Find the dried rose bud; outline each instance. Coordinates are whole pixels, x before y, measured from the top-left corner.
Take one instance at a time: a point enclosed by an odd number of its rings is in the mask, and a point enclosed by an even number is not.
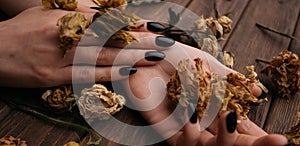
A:
[[[218,21],[218,22],[223,28],[223,32],[224,34],[227,33],[231,32],[232,28],[232,20],[226,16],[222,16],[220,17],[219,17],[217,21]]]
[[[224,65],[227,66],[227,67],[232,69],[235,61],[234,58],[234,57],[233,53],[227,51],[223,51],[223,57]]]
[[[58,20],[57,24],[59,27],[58,33],[59,32],[60,47],[64,52],[64,58],[68,50],[72,49],[75,46],[85,33],[86,32],[86,28],[88,27],[90,23],[89,22],[81,12],[72,12],[64,16]]]
[[[0,141],[0,146],[27,146],[26,141],[19,139],[21,138],[16,138],[12,136],[5,136],[1,138]]]
[[[72,86],[70,85],[66,86],[62,86],[55,88],[52,90],[47,90],[41,97],[46,105],[47,106],[54,110],[55,112],[60,114],[69,111],[73,110],[72,109],[76,104],[75,98],[74,94],[72,90]]]
[[[78,4],[78,1],[76,0],[42,0],[42,3],[45,8],[55,9],[56,8],[68,10],[72,11],[76,9]]]
[[[298,121],[297,125],[296,125],[292,127],[291,127],[289,131],[285,132],[284,137],[285,135],[287,139],[292,141],[293,143],[293,145],[300,145],[300,112],[298,112]]]
[[[223,28],[221,24],[216,20],[215,21],[212,17],[208,17],[210,18],[205,19],[207,25],[211,30],[213,34],[214,35],[215,35],[217,39],[222,37],[223,35]]]
[[[167,85],[167,97],[171,100],[173,107],[173,108],[179,103],[181,107],[186,107],[188,106],[190,102],[197,101],[196,109],[198,116],[198,117],[202,118],[204,114],[204,112],[208,105],[208,101],[210,97],[211,93],[210,92],[210,88],[211,74],[202,68],[202,61],[199,57],[194,60],[196,65],[191,68],[189,68],[189,60],[182,60],[179,62],[177,70],[172,74],[169,82]]]
[[[76,142],[72,141],[69,142],[63,145],[64,146],[80,146],[80,144]]]
[[[261,72],[267,74],[267,75],[271,74],[273,83],[275,84],[276,90],[277,92],[281,97],[289,99],[290,98],[298,92],[300,91],[300,61],[297,55],[289,51],[285,50],[281,52],[276,56],[269,62],[269,66],[262,70]]]
[[[127,5],[127,1],[125,0],[93,0],[94,3],[101,7],[106,8],[114,8],[121,7],[122,11],[123,10],[125,9]]]
[[[87,88],[83,89],[81,93],[81,97],[79,98],[77,103],[80,111],[80,114],[86,119],[88,123],[90,123],[96,120],[104,120],[109,119],[110,115],[112,115],[116,113],[122,109],[126,101],[124,97],[115,93],[108,91],[106,87],[100,84],[96,84],[91,88]]]

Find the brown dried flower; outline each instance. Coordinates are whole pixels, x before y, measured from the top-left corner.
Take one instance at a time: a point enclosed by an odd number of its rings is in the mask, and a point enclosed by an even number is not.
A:
[[[0,145],[3,146],[27,146],[26,141],[19,139],[21,138],[16,138],[12,136],[5,136],[1,138],[0,141]]]
[[[193,68],[189,68],[189,60],[181,60],[179,63],[177,70],[171,75],[169,83],[167,85],[167,96],[171,101],[173,105],[173,109],[178,103],[183,107],[187,107],[190,102],[197,101],[196,110],[198,114],[198,117],[203,117],[205,109],[207,108],[209,99],[211,94],[210,90],[211,74],[202,68],[202,61],[199,57],[194,60],[196,65],[191,67]]]
[[[126,101],[124,97],[115,93],[108,91],[106,87],[100,84],[96,84],[91,88],[86,88],[82,90],[81,95],[77,103],[80,111],[80,114],[90,123],[94,121],[95,120],[105,120],[109,118],[110,114],[114,114],[121,110]]]
[[[41,97],[46,105],[47,106],[48,106],[52,109],[57,113],[63,113],[69,111],[73,110],[72,109],[76,104],[75,98],[74,94],[72,90],[72,86],[70,85],[67,85],[63,86],[57,87],[51,90],[47,90]]]
[[[78,4],[78,1],[76,0],[42,0],[42,3],[45,8],[55,9],[56,8],[62,9],[69,10],[71,11],[76,9]]]
[[[218,22],[223,28],[223,33],[225,34],[226,33],[230,33],[232,29],[232,20],[226,16],[220,16],[217,21],[218,21]]]
[[[59,27],[58,33],[59,32],[60,47],[64,52],[64,56],[65,56],[68,50],[73,48],[76,44],[86,32],[86,28],[88,27],[90,23],[89,22],[81,12],[72,12],[64,16],[58,20],[57,24]]]
[[[221,24],[216,20],[215,20],[211,17],[205,19],[206,23],[206,24],[211,30],[214,36],[215,34],[216,38],[221,38],[223,35],[223,28]]]
[[[285,50],[281,52],[270,61],[268,62],[269,66],[262,70],[262,73],[269,74],[271,74],[273,83],[274,83],[276,88],[277,88],[277,92],[280,96],[288,99],[292,97],[295,94],[300,91],[300,61],[297,55],[289,51]]]
[[[101,7],[106,8],[114,8],[121,7],[122,11],[123,10],[125,9],[127,5],[127,1],[125,0],[93,0],[95,4],[96,4]]]
[[[213,93],[222,103],[220,113],[227,111],[235,110],[237,114],[241,116],[245,119],[247,118],[247,115],[252,105],[261,103],[267,100],[265,99],[258,99],[252,94],[251,90],[254,85],[261,83],[256,79],[257,75],[254,71],[254,66],[247,67],[247,69],[250,73],[247,77],[239,73],[233,74],[234,73],[229,74],[225,77],[221,77],[215,74],[211,74],[202,68],[202,62],[200,58],[196,58],[195,61],[195,67],[189,68],[189,64],[188,60],[184,60],[180,61],[177,70],[171,75],[169,83],[167,85],[167,96],[170,100],[173,108],[179,103],[181,107],[186,107],[191,102],[198,100],[196,108],[197,113],[199,118],[202,118],[206,109],[210,106],[208,102]]]
[[[223,51],[223,57],[224,65],[228,67],[229,68],[233,68],[234,63],[235,61],[234,54],[230,52],[226,51]]]
[[[291,128],[291,129],[284,134],[289,141],[290,139],[293,143],[293,145],[300,145],[300,112],[298,112],[298,121],[297,125],[296,125],[292,127]]]

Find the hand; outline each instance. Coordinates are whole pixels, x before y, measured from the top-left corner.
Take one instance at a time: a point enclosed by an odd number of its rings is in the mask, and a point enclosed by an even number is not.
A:
[[[80,83],[94,81],[110,81],[112,74],[116,74],[114,80],[124,79],[129,74],[136,73],[136,68],[130,66],[134,65],[138,66],[153,65],[156,61],[164,58],[164,54],[156,51],[165,48],[155,45],[155,38],[141,43],[146,44],[141,47],[135,43],[132,44],[132,48],[122,49],[111,47],[103,47],[100,53],[97,52],[101,47],[93,45],[71,49],[63,59],[63,51],[59,49],[58,28],[56,24],[58,19],[70,12],[61,10],[49,10],[42,7],[35,7],[26,10],[10,20],[0,23],[1,35],[0,40],[2,43],[0,47],[0,78],[2,86],[23,87],[48,87],[72,83],[72,70],[73,72],[73,80]],[[151,34],[144,32],[133,32],[137,37],[141,37]],[[91,13],[85,13],[87,20],[94,14]],[[116,56],[120,56],[120,60],[115,61]],[[73,62],[75,53],[76,51],[76,62]]]
[[[153,127],[163,136],[164,136],[171,145],[284,145],[288,143],[286,138],[284,136],[273,134],[269,135],[256,125],[249,120],[244,120],[238,124],[236,120],[237,118],[235,113],[225,113],[218,118],[204,131],[200,131],[199,119],[196,124],[192,124],[191,122],[186,122],[185,126],[181,126],[180,121],[171,115],[172,111],[168,108],[170,104],[169,99],[165,97],[166,95],[166,85],[169,80],[171,72],[175,71],[174,67],[181,58],[189,58],[193,59],[199,56],[203,61],[203,66],[207,71],[216,73],[222,75],[224,75],[234,71],[222,65],[214,58],[206,53],[194,48],[178,43],[176,43],[173,48],[171,47],[165,51],[166,56],[165,60],[151,67],[138,67],[138,72],[130,77],[127,81],[123,81],[124,86],[128,92],[128,96],[135,107],[151,125],[157,124]],[[261,90],[256,86],[251,90],[255,96],[259,96],[261,94]],[[188,117],[187,114],[180,118],[188,121]],[[181,54],[183,57],[177,55],[174,58],[174,54]],[[158,127],[157,123],[161,123]],[[168,118],[167,123],[165,120]]]

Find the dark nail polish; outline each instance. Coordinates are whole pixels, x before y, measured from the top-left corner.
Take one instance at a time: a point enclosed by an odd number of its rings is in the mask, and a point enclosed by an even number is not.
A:
[[[194,124],[197,123],[198,117],[197,118],[197,113],[195,109],[195,107],[191,102],[188,106],[188,114],[190,118],[190,120],[189,118],[190,122]]]
[[[131,75],[137,72],[137,68],[133,67],[123,67],[125,68],[121,68],[119,71],[120,75],[126,76],[127,75]]]
[[[91,9],[98,10],[104,10],[104,7],[90,7]]]
[[[156,45],[163,47],[169,47],[175,44],[175,41],[173,39],[163,36],[160,36],[156,37],[156,41],[155,39]]]
[[[148,22],[147,24],[147,28],[149,31],[156,32],[161,32],[165,30],[166,29],[165,26],[162,25],[162,24],[155,22]]]
[[[292,141],[291,139],[287,141],[289,142],[285,145],[283,146],[290,146],[294,145],[293,139]]]
[[[227,116],[226,118],[226,122],[227,130],[229,133],[233,133],[236,129],[237,125],[237,115],[235,111],[231,111]]]
[[[165,58],[165,54],[163,52],[155,51],[148,51],[150,52],[146,52],[145,55],[145,59],[149,61],[160,61],[164,59]]]

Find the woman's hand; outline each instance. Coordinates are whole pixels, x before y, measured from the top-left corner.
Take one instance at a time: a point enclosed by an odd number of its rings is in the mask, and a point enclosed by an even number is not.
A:
[[[165,51],[166,56],[165,60],[156,65],[149,67],[137,67],[139,71],[135,74],[129,77],[128,81],[122,81],[128,92],[128,96],[135,107],[151,125],[155,125],[154,128],[163,136],[164,136],[171,145],[284,145],[288,143],[286,138],[281,135],[269,135],[249,120],[243,120],[241,123],[237,124],[237,117],[234,111],[225,113],[218,118],[204,131],[200,131],[199,119],[196,124],[189,122],[189,117],[188,112],[180,117],[174,117],[171,110],[169,108],[170,102],[168,98],[166,98],[166,85],[168,82],[170,77],[170,73],[174,71],[179,59],[188,58],[193,59],[199,56],[203,61],[203,66],[207,71],[216,73],[221,75],[225,75],[231,72],[235,72],[219,63],[216,59],[206,53],[194,48],[178,43],[177,42],[174,46]],[[255,96],[259,96],[261,94],[261,90],[256,86],[251,90]],[[185,126],[179,123],[185,120]],[[178,119],[185,119],[179,122]]]
[[[132,65],[141,66],[154,65],[158,61],[164,59],[165,55],[157,50],[162,50],[166,48],[155,46],[155,34],[144,32],[131,32],[138,37],[142,37],[152,35],[152,39],[141,42],[145,45],[138,45],[135,43],[125,49],[115,48],[118,46],[110,47],[103,47],[91,44],[87,46],[82,46],[72,49],[67,53],[66,57],[62,57],[63,53],[59,46],[57,20],[71,11],[55,10],[49,10],[42,7],[34,7],[24,11],[12,19],[0,23],[1,36],[0,39],[1,44],[0,49],[0,74],[1,86],[24,87],[46,87],[55,86],[63,84],[71,84],[72,80],[78,83],[97,81],[95,82],[112,80],[111,76],[114,74],[113,80],[117,80],[122,79],[136,72],[136,68]],[[94,13],[85,13],[87,19],[91,18]],[[73,61],[76,52],[76,62]],[[114,60],[118,55],[120,59]]]

